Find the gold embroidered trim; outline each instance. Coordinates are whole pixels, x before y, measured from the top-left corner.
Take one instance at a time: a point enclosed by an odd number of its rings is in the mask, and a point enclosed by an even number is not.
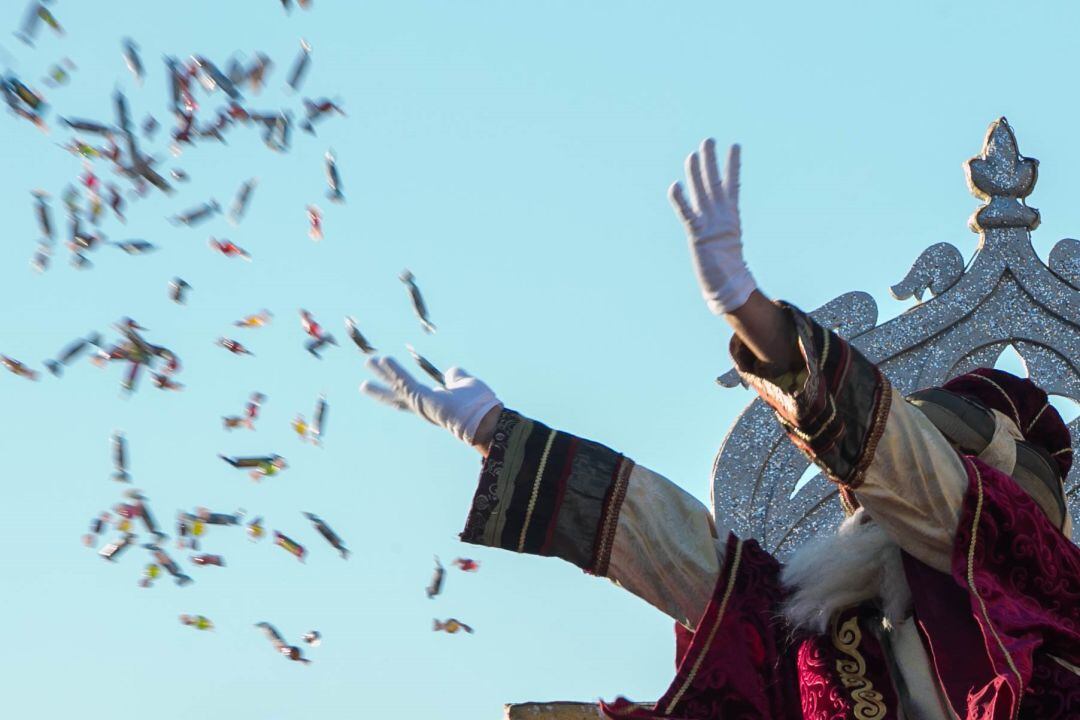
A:
[[[1012,410],[1014,419],[1018,428],[1022,424],[1016,407],[1008,393],[998,384],[992,380],[981,375],[972,373],[970,376],[984,381],[988,383],[1000,392],[1003,397],[1005,398]]]
[[[824,332],[824,337],[820,354],[816,359],[817,361],[818,371],[820,372],[825,368],[825,364],[831,349],[831,332]]]
[[[1066,453],[1072,453],[1073,449],[1071,447],[1067,447],[1054,452],[1050,455],[1055,456]]]
[[[846,484],[849,488],[856,489],[862,484],[864,474],[872,462],[878,445],[885,431],[892,404],[892,384],[878,369],[877,374],[881,383],[880,388],[881,394],[863,450],[861,458],[854,468]]]
[[[968,550],[967,558],[966,577],[971,595],[978,601],[983,618],[1003,655],[1010,669],[1019,682],[1018,688],[1022,690],[1023,686],[1022,678],[1004,644],[989,618],[985,603],[978,593],[974,579],[974,558],[977,540],[977,533],[982,511],[984,498],[983,483],[978,466],[965,459],[971,466],[975,474],[977,494],[977,501],[972,524],[971,537]]]
[[[1031,432],[1032,429],[1043,413],[1050,405],[1048,401],[1036,414],[1032,420],[1024,431],[1024,436]]]
[[[616,474],[616,478],[610,491],[608,503],[603,509],[603,523],[593,564],[592,573],[601,576],[606,576],[615,537],[620,509],[626,494],[630,475],[635,464],[629,458],[621,457]]]
[[[834,647],[849,657],[837,659],[836,668],[843,686],[849,689],[851,698],[854,702],[853,717],[857,720],[876,720],[884,717],[887,711],[883,695],[875,689],[872,683],[866,676],[867,667],[865,659],[858,649],[862,639],[862,633],[858,623],[858,617],[853,617],[838,626],[834,617],[831,641]]]
[[[823,422],[816,432],[811,435],[805,433],[801,431],[792,424],[792,432],[807,443],[811,442],[816,439],[824,432],[831,429],[831,425],[837,414],[834,396],[830,393],[827,397],[827,401],[830,411],[828,418]]]
[[[724,618],[726,607],[733,590],[740,564],[743,541],[739,539],[736,545],[730,573],[728,579],[715,620],[711,628],[704,644],[690,672],[682,686],[665,709],[664,714],[671,714],[674,708],[678,703],[694,679],[705,657],[707,650],[711,645]]]
[[[533,486],[524,521],[520,534],[517,552],[523,552],[525,543],[526,535],[538,496],[541,482],[551,448],[557,433],[555,430],[551,430],[547,439],[534,481]]]

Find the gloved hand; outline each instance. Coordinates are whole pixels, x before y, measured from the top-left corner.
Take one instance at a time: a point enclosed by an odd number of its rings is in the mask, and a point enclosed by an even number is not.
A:
[[[740,149],[738,145],[730,147],[723,183],[719,174],[714,139],[704,140],[699,152],[692,153],[686,160],[686,174],[690,189],[690,202],[686,199],[682,185],[676,181],[670,188],[669,197],[687,230],[694,267],[702,293],[710,310],[717,315],[732,312],[744,304],[756,286],[743,257],[738,206]]]
[[[446,387],[431,389],[416,380],[390,356],[368,359],[367,366],[387,385],[366,381],[360,385],[360,391],[378,400],[401,410],[409,410],[432,423],[446,429],[467,444],[475,444],[476,433],[482,419],[494,408],[502,404],[488,386],[459,367],[450,368],[445,374]]]

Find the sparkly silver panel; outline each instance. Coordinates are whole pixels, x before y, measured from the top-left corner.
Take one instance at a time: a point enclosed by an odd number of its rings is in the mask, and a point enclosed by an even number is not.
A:
[[[1029,377],[1047,392],[1080,401],[1080,241],[1064,238],[1051,250],[1048,267],[1036,256],[1029,234],[1040,224],[1039,212],[1024,203],[1038,179],[1038,160],[1020,156],[1012,129],[1003,117],[989,126],[981,154],[964,164],[970,190],[983,203],[969,219],[969,227],[981,237],[967,270],[961,252],[949,243],[937,243],[920,254],[905,277],[890,289],[896,299],[916,298],[920,302],[894,319],[877,325],[877,304],[867,292],[847,292],[810,314],[839,333],[879,366],[902,394],[937,385],[978,366],[993,366],[1001,352],[1012,345],[1024,361]],[[835,487],[819,473],[795,493],[795,487],[810,463],[787,439],[769,408],[758,398],[741,414],[724,440],[713,466],[713,502],[717,520],[742,536],[757,538],[765,548],[783,560],[813,535],[832,532],[843,516]],[[1066,492],[1073,519],[1080,519],[1080,473],[1075,465],[1066,482]],[[740,384],[738,375],[732,370],[717,379],[725,388]],[[1069,425],[1074,440],[1080,437],[1079,417]]]

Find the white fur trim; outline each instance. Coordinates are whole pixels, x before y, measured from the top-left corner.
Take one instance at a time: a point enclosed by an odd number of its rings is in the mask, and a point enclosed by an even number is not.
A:
[[[911,605],[911,594],[905,578],[899,546],[860,508],[840,525],[836,534],[805,545],[797,551],[782,571],[781,581],[794,592],[784,608],[785,617],[795,627],[821,633],[826,631],[833,614],[843,609],[875,598],[879,598],[886,626],[897,624],[908,615]]]

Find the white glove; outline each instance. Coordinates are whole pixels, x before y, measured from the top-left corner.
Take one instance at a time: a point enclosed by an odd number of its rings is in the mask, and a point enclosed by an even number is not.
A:
[[[690,189],[690,203],[686,199],[681,183],[674,183],[669,190],[669,197],[685,226],[689,238],[694,267],[702,292],[710,311],[718,315],[730,312],[743,305],[756,287],[742,254],[741,230],[738,208],[740,147],[736,144],[730,148],[725,171],[726,182],[721,181],[715,151],[715,141],[711,138],[704,141],[699,152],[692,153],[686,160],[686,173]]]
[[[481,421],[487,413],[502,404],[488,386],[459,367],[450,368],[445,375],[446,387],[432,389],[418,382],[395,360],[389,357],[369,358],[367,365],[386,385],[365,381],[360,386],[360,391],[378,400],[401,410],[410,410],[430,422],[446,429],[466,443],[472,444]]]

